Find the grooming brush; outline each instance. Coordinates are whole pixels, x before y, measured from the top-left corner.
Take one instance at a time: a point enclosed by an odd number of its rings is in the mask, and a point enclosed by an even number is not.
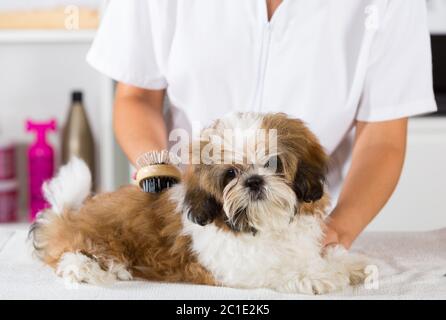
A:
[[[181,172],[176,166],[172,164],[171,155],[166,149],[162,151],[153,151],[145,153],[138,157],[136,161],[137,168],[138,170],[136,174],[136,181],[143,191],[149,193],[159,193],[164,190],[169,188],[181,181]]]

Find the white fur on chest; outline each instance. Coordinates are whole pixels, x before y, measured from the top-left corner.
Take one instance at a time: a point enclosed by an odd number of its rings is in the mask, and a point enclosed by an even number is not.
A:
[[[193,249],[197,255],[199,262],[212,272],[217,281],[224,285],[249,288],[264,287],[274,288],[294,277],[304,277],[311,264],[319,264],[321,260],[319,240],[321,236],[320,220],[310,216],[300,216],[294,220],[286,231],[279,233],[259,233],[254,236],[250,234],[235,234],[222,230],[211,224],[203,227],[194,224],[184,218],[184,232],[192,237]]]
[[[192,241],[192,249],[197,256],[198,260],[213,276],[219,285],[242,288],[271,288],[282,292],[293,293],[321,294],[342,289],[351,284],[358,284],[363,282],[366,275],[364,271],[367,261],[364,257],[350,254],[340,246],[326,248],[322,257],[320,241],[323,235],[321,228],[322,221],[314,215],[296,215],[291,223],[280,229],[274,228],[270,229],[275,231],[259,231],[255,236],[249,233],[243,233],[235,234],[221,229],[212,224],[200,226],[189,221],[186,213],[188,209],[184,202],[184,189],[181,184],[170,189],[171,200],[177,204],[177,212],[182,215],[183,227],[183,233],[191,237]]]

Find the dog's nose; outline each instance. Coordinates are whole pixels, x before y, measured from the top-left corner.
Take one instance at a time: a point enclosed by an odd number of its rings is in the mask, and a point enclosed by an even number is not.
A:
[[[253,175],[246,179],[245,183],[246,187],[250,188],[250,190],[255,191],[259,191],[261,187],[262,187],[264,183],[264,179],[261,176],[257,175]]]

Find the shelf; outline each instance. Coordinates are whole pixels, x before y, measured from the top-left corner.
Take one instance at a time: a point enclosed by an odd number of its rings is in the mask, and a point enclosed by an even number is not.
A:
[[[89,43],[93,41],[96,31],[96,30],[69,31],[63,30],[0,30],[0,44],[15,44],[38,43]]]

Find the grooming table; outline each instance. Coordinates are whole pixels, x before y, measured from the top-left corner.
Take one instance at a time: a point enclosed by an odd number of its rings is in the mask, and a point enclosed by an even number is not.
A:
[[[99,287],[87,284],[69,285],[55,275],[53,271],[31,256],[30,245],[27,241],[27,225],[0,225],[0,299],[326,299],[446,299],[446,229],[427,232],[374,232],[364,233],[355,244],[351,251],[364,253],[371,257],[378,266],[379,278],[378,289],[372,283],[368,289],[363,286],[356,288],[350,288],[345,291],[321,296],[310,296],[299,294],[282,294],[266,289],[248,290],[194,285],[174,284],[141,281],[119,282],[106,287]]]

